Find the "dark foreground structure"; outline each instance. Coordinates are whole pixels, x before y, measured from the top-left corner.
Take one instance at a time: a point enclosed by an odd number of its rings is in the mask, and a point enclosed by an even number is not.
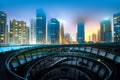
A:
[[[74,44],[70,45],[46,45],[34,47],[18,50],[16,50],[5,52],[5,54],[1,53],[0,58],[1,59],[0,64],[0,80],[119,80],[120,72],[120,45],[116,44]]]

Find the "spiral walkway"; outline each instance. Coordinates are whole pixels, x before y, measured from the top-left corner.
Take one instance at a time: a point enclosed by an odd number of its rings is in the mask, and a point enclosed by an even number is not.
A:
[[[112,44],[89,44],[72,44],[70,45],[48,45],[33,47],[26,49],[18,50],[7,52],[4,56],[4,60],[2,65],[4,65],[1,69],[4,67],[4,70],[6,71],[3,72],[4,76],[0,76],[0,80],[2,79],[3,80],[119,80],[120,71],[119,66],[120,68],[120,55],[119,53],[120,45]],[[1,75],[1,71],[0,73]]]

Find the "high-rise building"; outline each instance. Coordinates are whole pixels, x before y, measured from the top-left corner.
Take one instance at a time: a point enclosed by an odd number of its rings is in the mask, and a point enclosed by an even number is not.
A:
[[[100,36],[100,30],[98,30],[97,35],[97,42],[100,42],[101,41]]]
[[[46,43],[46,16],[45,12],[41,9],[38,9],[36,12],[36,42],[37,44],[41,44]]]
[[[89,42],[92,41],[91,38],[91,36],[89,36]]]
[[[8,35],[7,37],[8,31],[7,24],[6,20],[7,22],[7,14],[1,11],[0,12],[0,45],[4,45],[7,44],[8,38],[7,40]]]
[[[30,28],[28,27],[26,27],[26,44],[30,44],[30,33],[29,35],[30,31]]]
[[[113,23],[114,29],[113,27],[114,31],[114,42],[120,42],[120,13],[116,13],[118,14],[114,14],[113,17]]]
[[[64,44],[64,26],[61,22],[60,31],[60,44]]]
[[[30,44],[35,44],[36,42],[36,20],[35,19],[31,19],[30,24]]]
[[[93,33],[92,36],[92,40],[94,43],[97,42],[97,37],[95,33]]]
[[[84,32],[84,22],[79,22],[77,25],[77,42],[80,43],[84,43],[84,37],[85,39]]]
[[[50,29],[51,28],[50,25],[51,27],[50,21],[48,21],[47,26],[47,43],[50,44],[51,42]]]
[[[111,42],[112,40],[112,30],[111,25],[112,27],[111,22],[111,20],[109,19],[107,20],[105,20],[100,23],[100,32],[101,38],[101,42]]]
[[[60,32],[60,24],[58,20],[54,18],[53,18],[49,21],[47,31],[48,29],[47,33],[48,33],[47,37],[48,35],[48,43],[57,44],[59,44]]]
[[[70,44],[71,42],[71,37],[69,33],[65,33],[64,38],[64,43],[66,44]]]
[[[9,36],[8,29],[8,25],[6,25],[5,32],[5,44],[8,44],[9,42]]]
[[[26,22],[22,21],[10,20],[10,44],[17,45],[27,44],[28,40],[27,42],[26,35]]]

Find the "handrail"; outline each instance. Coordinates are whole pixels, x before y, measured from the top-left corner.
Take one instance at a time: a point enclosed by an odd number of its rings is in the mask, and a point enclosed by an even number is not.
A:
[[[104,65],[107,69],[109,74],[109,76],[108,76],[103,80],[106,80],[110,78],[112,74],[112,73],[109,67],[105,64],[94,59],[86,56],[76,55],[71,55],[68,53],[70,58],[70,56],[72,56],[83,57],[81,58],[90,59],[88,60],[92,59],[91,60],[99,62],[99,64],[100,64]],[[28,77],[30,72],[35,66],[41,62],[41,61],[46,60],[50,57],[52,56],[48,55],[47,54],[47,58],[45,58],[37,62],[31,66],[27,72],[26,76],[26,80]],[[64,57],[68,56],[68,55],[64,55],[64,53],[61,54],[63,55],[57,55],[55,52],[55,56],[53,53],[52,57],[58,57],[56,56],[60,57],[60,56]],[[59,54],[59,53],[58,52],[58,54]]]
[[[91,80],[88,76],[88,75],[83,72],[79,70],[79,72],[85,75],[85,77],[86,75],[88,79]],[[41,80],[45,80],[44,79],[47,75],[48,74],[52,72],[51,70],[50,72],[46,73]],[[68,69],[74,69],[72,68],[67,66],[67,68]],[[60,68],[58,68],[53,69],[56,70]],[[66,67],[59,67],[62,68],[66,68]]]
[[[15,75],[15,77],[22,79],[22,80],[27,80],[26,77],[25,78],[20,76],[16,74],[13,71],[10,70],[10,61],[12,61],[12,59],[14,59],[15,56],[19,56],[20,53],[26,54],[24,52],[30,51],[30,50],[36,50],[40,48],[43,48],[44,47],[44,48],[51,47],[53,48],[55,47],[58,46],[58,45],[50,45],[50,46],[49,45],[46,45],[42,47],[42,46],[39,46],[39,47],[34,47],[34,48],[31,48],[26,50],[22,52],[18,52],[18,53],[12,54],[6,60],[5,64],[6,64],[6,67],[11,74]],[[109,71],[110,71],[109,67],[107,65],[101,62],[100,63],[101,63],[108,68]],[[81,45],[86,48],[86,47],[89,47],[89,46]],[[59,45],[59,48],[61,48],[63,46]],[[65,47],[68,47],[68,48],[71,47],[71,46],[68,45],[68,46]],[[76,47],[81,47],[78,45],[78,46],[76,46]],[[112,72],[110,72],[110,75],[112,74]],[[90,48],[93,48],[90,46]],[[95,54],[91,52],[92,54]],[[46,58],[48,55],[46,55]],[[79,55],[76,55],[76,56],[79,56]],[[50,55],[52,55],[51,53]],[[104,57],[103,55],[102,57]],[[96,48],[99,49],[99,48]],[[86,52],[86,51],[83,51]],[[58,55],[58,54],[55,54]],[[28,68],[31,69],[31,68]],[[60,52],[60,53],[62,53]],[[29,75],[27,74],[27,75]],[[74,46],[75,47],[75,46]],[[54,53],[54,52],[53,52]],[[42,55],[42,54],[41,54]],[[116,54],[117,55],[117,54]],[[86,56],[85,56],[86,57]],[[31,66],[32,67],[32,66]],[[109,77],[108,77],[109,78]]]

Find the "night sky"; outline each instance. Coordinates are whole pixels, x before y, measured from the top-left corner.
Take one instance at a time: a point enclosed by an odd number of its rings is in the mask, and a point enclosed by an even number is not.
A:
[[[70,33],[74,41],[76,38],[76,26],[77,22],[78,22],[84,19],[85,23],[85,38],[86,42],[88,40],[88,36],[92,34],[93,33],[97,33],[98,28],[99,30],[99,25],[100,21],[105,19],[106,18],[112,18],[113,14],[119,12],[120,12],[120,0],[0,0],[0,11],[4,11],[8,16],[8,26],[9,24],[9,20],[11,19],[22,20],[27,22],[27,26],[30,26],[30,20],[31,18],[35,18],[36,14],[36,9],[40,8],[44,9],[45,13],[46,13],[47,19],[48,21],[51,18],[56,18],[62,22],[64,23],[65,33]]]

